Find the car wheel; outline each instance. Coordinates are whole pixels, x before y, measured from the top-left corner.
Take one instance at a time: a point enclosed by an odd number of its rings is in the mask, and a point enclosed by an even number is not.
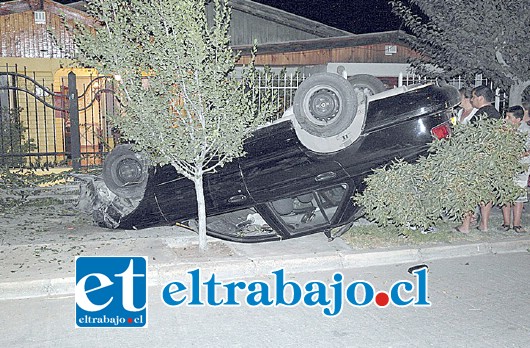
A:
[[[109,190],[120,197],[127,198],[139,198],[143,196],[147,184],[148,170],[147,161],[142,155],[132,151],[132,144],[122,144],[113,149],[106,158],[104,162],[102,175],[105,183]]]
[[[311,134],[320,137],[331,137],[339,134],[350,126],[356,114],[357,104],[357,99],[351,86],[348,81],[339,75],[330,73],[317,73],[306,79],[298,88],[294,98],[293,109],[296,118],[302,129]]]
[[[370,96],[382,92],[386,90],[385,86],[383,82],[377,78],[371,75],[365,74],[357,74],[359,75],[354,75],[348,78],[348,80],[353,88],[356,94],[361,94],[365,96]]]

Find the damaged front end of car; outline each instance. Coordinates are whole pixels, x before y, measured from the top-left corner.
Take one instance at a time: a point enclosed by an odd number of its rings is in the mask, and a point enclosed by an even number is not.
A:
[[[110,190],[103,179],[99,176],[83,174],[75,174],[71,175],[80,183],[79,199],[77,205],[77,209],[87,214],[92,216],[93,220],[98,226],[108,228],[114,229],[118,228],[123,217],[133,212],[139,205],[141,198],[127,198],[118,196]]]
[[[142,155],[133,151],[131,144],[124,144],[116,147],[107,157],[104,162],[102,175],[98,176],[86,174],[74,174],[75,179],[80,183],[80,195],[77,209],[91,215],[94,221],[98,226],[115,229],[119,227],[123,218],[137,209],[145,194],[148,176],[148,162]]]

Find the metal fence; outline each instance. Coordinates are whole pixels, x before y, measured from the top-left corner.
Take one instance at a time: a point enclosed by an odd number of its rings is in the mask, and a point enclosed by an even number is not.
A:
[[[115,112],[118,104],[114,101],[112,80],[105,77],[88,77],[85,83],[78,81],[75,74],[71,73],[60,81],[59,85],[54,85],[52,81],[37,78],[35,73],[28,72],[25,68],[20,71],[17,66],[6,66],[0,73],[0,166],[32,168],[41,167],[71,166],[77,169],[101,164],[103,156],[113,146],[114,136],[107,119],[109,114]]]
[[[273,121],[281,117],[288,108],[293,105],[295,93],[298,87],[309,75],[301,73],[282,73],[284,72],[276,73],[269,72],[258,75],[258,82],[257,90],[258,94],[258,107],[260,107],[263,101],[263,97],[267,92],[271,93],[272,97],[271,101],[275,107],[276,112],[269,121]]]
[[[103,76],[78,78],[72,72],[57,85],[43,79],[38,81],[34,73],[7,66],[0,73],[0,166],[17,167],[36,167],[69,166],[76,168],[95,166],[100,165],[105,155],[116,144],[118,135],[109,123],[109,116],[119,111],[119,104],[114,96],[114,79]],[[301,73],[281,73],[263,72],[258,78],[257,92],[260,105],[266,92],[273,92],[276,112],[269,121],[273,121],[281,116],[293,104],[295,93],[298,87],[309,75]],[[492,83],[478,75],[474,85],[488,84],[496,93],[495,106],[502,112],[508,104],[506,94],[494,87]],[[408,85],[429,82],[426,78],[411,74],[398,77],[398,85]],[[465,81],[458,78],[448,82],[458,88],[462,87]]]
[[[494,104],[497,110],[498,110],[503,114],[505,110],[509,105],[508,95],[503,91],[499,88],[495,87],[494,83],[490,80],[483,78],[482,74],[477,74],[474,80],[471,84],[474,86],[478,86],[483,85],[488,86],[495,94],[495,99]],[[411,74],[402,75],[401,73],[398,79],[398,86],[406,85],[404,86],[420,83],[434,82],[436,79],[429,79],[425,77],[411,73]],[[458,89],[469,86],[470,82],[465,80],[460,77],[456,77],[446,82]]]
[[[293,103],[295,93],[299,85],[311,75],[297,72],[295,73],[282,73],[276,74],[272,73],[260,75],[258,91],[261,95],[266,91],[270,91],[274,93],[274,97],[273,102],[276,106],[277,112],[275,116],[277,118],[281,117],[283,114]],[[472,84],[475,86],[485,85],[491,88],[495,95],[494,106],[502,113],[508,106],[508,95],[500,89],[495,87],[492,81],[487,80],[478,74]],[[398,86],[407,86],[424,83],[435,82],[435,79],[430,79],[416,74],[399,75],[398,79]],[[459,89],[470,84],[460,77],[459,77],[449,80],[449,84]],[[261,98],[258,99],[261,103]]]

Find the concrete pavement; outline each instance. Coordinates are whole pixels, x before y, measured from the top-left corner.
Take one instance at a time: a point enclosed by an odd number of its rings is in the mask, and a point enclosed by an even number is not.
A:
[[[0,347],[77,347],[110,346],[123,347],[142,346],[217,347],[221,346],[242,347],[355,347],[526,347],[530,345],[528,318],[528,291],[525,279],[529,278],[530,236],[491,232],[496,241],[452,243],[412,247],[359,249],[351,247],[339,238],[329,243],[323,233],[279,242],[255,244],[241,244],[209,239],[210,250],[205,254],[198,253],[196,233],[175,226],[154,228],[137,231],[107,230],[90,225],[89,219],[81,218],[68,207],[32,206],[28,211],[0,215],[0,321],[5,332],[0,338]],[[320,308],[279,306],[270,308],[242,306],[217,308],[187,306],[169,307],[161,301],[161,290],[167,283],[178,280],[185,282],[189,271],[199,268],[205,280],[214,271],[217,280],[247,280],[270,281],[272,271],[283,268],[290,279],[303,283],[317,279],[330,283],[334,272],[341,272],[346,280],[367,280],[378,290],[385,289],[398,279],[411,279],[406,269],[420,263],[429,263],[429,308],[363,307],[346,306],[341,314],[331,318],[324,317]],[[96,329],[75,329],[74,262],[77,255],[147,256],[149,284],[149,327],[145,329]]]
[[[75,304],[73,296],[58,296],[4,301],[0,302],[0,322],[4,331],[0,338],[0,347],[240,347],[390,347],[394,348],[457,347],[485,348],[512,347],[526,348],[530,346],[529,301],[530,294],[527,282],[530,277],[530,252],[521,253],[493,254],[430,261],[428,294],[432,307],[399,307],[391,305],[381,309],[374,304],[363,307],[352,306],[345,303],[342,312],[334,317],[324,317],[321,307],[309,307],[301,304],[292,307],[284,306],[199,306],[183,305],[171,308],[161,301],[161,287],[150,287],[149,292],[148,329],[120,328],[75,329]],[[414,263],[346,269],[342,271],[345,284],[355,280],[369,281],[378,291],[387,289],[396,281],[414,279],[407,271]],[[317,272],[307,266],[307,273],[289,274],[288,279],[302,284],[317,279],[331,284],[335,271]],[[270,282],[270,278],[261,276],[251,280]]]
[[[54,188],[52,197],[61,197],[64,203],[58,206],[42,205],[23,205],[11,212],[0,214],[0,300],[74,294],[75,256],[148,256],[149,286],[160,286],[190,270],[198,268],[207,273],[214,272],[219,280],[259,277],[281,268],[291,273],[303,273],[309,271],[325,271],[405,263],[419,263],[431,260],[477,255],[530,251],[530,234],[513,236],[499,235],[498,241],[457,243],[416,247],[384,248],[355,250],[339,238],[331,242],[321,233],[290,240],[255,244],[233,243],[209,238],[209,251],[205,255],[198,252],[197,235],[189,230],[175,226],[151,228],[137,231],[110,230],[92,226],[89,217],[80,216],[70,204],[75,201],[75,191],[66,187],[61,195]],[[500,215],[500,209],[495,209],[492,214]],[[46,191],[38,197],[46,197]]]
[[[301,273],[309,271],[325,271],[405,263],[419,263],[432,260],[478,255],[530,251],[530,235],[516,236],[495,242],[452,244],[416,247],[388,248],[361,251],[353,249],[339,238],[329,243],[323,233],[290,240],[256,244],[242,244],[209,239],[209,251],[203,255],[198,252],[196,235],[188,230],[178,227],[160,227],[137,231],[113,231],[101,229],[80,235],[64,235],[62,239],[53,237],[48,243],[17,243],[0,245],[0,300],[74,294],[75,257],[80,255],[91,256],[110,256],[131,255],[148,257],[149,286],[159,286],[193,269],[199,268],[205,273],[214,272],[219,280],[259,277],[281,268],[291,273]]]

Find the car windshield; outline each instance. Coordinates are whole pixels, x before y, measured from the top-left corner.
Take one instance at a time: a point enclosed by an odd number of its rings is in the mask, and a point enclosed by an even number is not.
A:
[[[284,224],[290,232],[294,234],[323,225],[328,225],[332,221],[337,209],[345,197],[347,190],[347,185],[343,184],[336,186],[316,191],[301,195],[285,198],[271,202],[270,205],[273,211]]]

